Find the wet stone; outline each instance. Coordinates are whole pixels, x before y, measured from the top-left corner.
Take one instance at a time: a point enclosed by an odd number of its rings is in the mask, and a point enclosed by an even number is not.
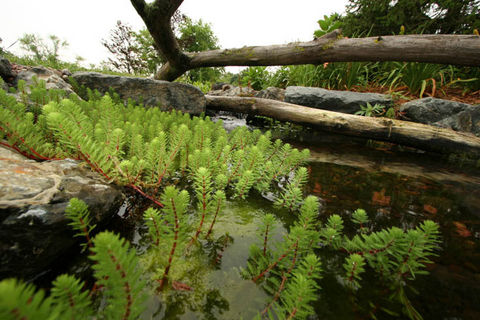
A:
[[[124,201],[124,197],[119,188],[112,184],[108,184],[104,179],[90,169],[79,165],[78,161],[68,160],[37,162],[26,158],[19,154],[4,147],[0,147],[0,257],[0,279],[15,277],[30,279],[43,272],[47,271],[57,261],[71,249],[77,250],[80,238],[74,237],[64,213],[70,199],[76,197],[86,202],[89,206],[93,223],[100,227],[106,224],[117,213]]]

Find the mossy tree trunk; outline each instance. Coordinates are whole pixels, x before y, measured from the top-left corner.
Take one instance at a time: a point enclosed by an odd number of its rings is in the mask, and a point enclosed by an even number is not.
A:
[[[311,127],[316,129],[350,136],[389,142],[443,154],[468,154],[476,158],[480,158],[480,138],[464,133],[423,124],[384,118],[365,117],[306,107],[273,100],[247,97],[231,97],[211,96],[207,95],[207,109],[214,110],[220,110],[264,116],[279,120]]]
[[[345,39],[338,30],[309,42],[300,42],[281,45],[244,47],[236,49],[225,49],[192,53],[186,53],[182,51],[171,29],[171,17],[184,0],[156,0],[149,4],[142,0],[131,0],[132,4],[142,18],[156,43],[168,62],[156,73],[155,78],[162,80],[173,81],[188,70],[204,67],[237,66],[264,66],[314,64],[321,64],[327,62],[382,61],[400,61],[438,63],[480,67],[480,36],[472,35],[406,35]]]

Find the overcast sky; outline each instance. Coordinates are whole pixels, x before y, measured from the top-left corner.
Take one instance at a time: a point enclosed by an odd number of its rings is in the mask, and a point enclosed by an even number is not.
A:
[[[80,1],[58,0],[1,0],[0,9],[2,16],[0,20],[0,36],[3,40],[2,47],[7,48],[25,33],[33,33],[45,38],[51,34],[68,41],[70,45],[67,52],[61,52],[62,59],[72,61],[76,55],[82,56],[89,63],[97,64],[108,57],[108,52],[100,43],[102,39],[108,39],[110,30],[114,29],[117,20],[127,23],[136,31],[144,27],[144,23],[138,15],[129,0],[86,0]],[[285,44],[294,41],[310,41],[314,32],[318,27],[317,21],[325,16],[334,12],[343,13],[348,0],[185,0],[179,10],[194,20],[201,19],[205,22],[209,22],[222,48],[233,48],[251,45]],[[19,47],[17,43],[10,50],[19,54]]]

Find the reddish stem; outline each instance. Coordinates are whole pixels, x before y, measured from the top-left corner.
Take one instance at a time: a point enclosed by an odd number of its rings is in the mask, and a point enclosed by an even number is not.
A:
[[[205,177],[203,177],[202,184],[202,215],[200,223],[195,235],[192,239],[192,244],[198,237],[198,236],[201,232],[201,231],[204,221],[206,213],[206,205],[207,207],[206,198],[206,186]]]
[[[265,270],[251,281],[256,282],[268,272],[272,269],[280,262],[285,258],[286,258],[288,254],[294,247],[298,243],[294,243],[285,253]]]
[[[282,281],[280,286],[274,298],[271,302],[261,313],[262,315],[266,313],[272,307],[274,303],[280,296],[280,295],[284,288],[285,283],[287,279],[287,277],[282,275]]]
[[[213,229],[213,227],[216,221],[218,214],[220,210],[222,199],[219,197],[218,199],[217,206],[213,221],[212,222],[206,235],[205,238],[209,238],[208,237],[211,233]]]
[[[131,307],[133,303],[133,296],[132,298],[130,283],[127,281],[125,281],[123,288],[124,289],[127,296],[127,303],[125,308],[125,312],[122,318],[123,320],[127,320],[129,318],[131,311]],[[111,250],[109,250],[111,260],[116,264],[116,271],[120,271],[121,277],[124,279],[128,278],[126,272],[122,266],[118,261]]]
[[[143,196],[154,202],[156,204],[161,207],[164,207],[164,205],[162,204],[157,200],[143,192],[141,189],[136,186],[132,184],[128,184],[127,186],[131,187],[141,194]]]
[[[172,206],[175,218],[174,239],[170,253],[168,263],[166,267],[162,278],[160,281],[160,286],[158,290],[158,291],[162,291],[166,281],[167,281],[168,275],[173,259],[176,250],[180,226],[179,225],[179,219],[177,214],[176,209],[175,203],[173,199],[170,199]]]
[[[93,245],[90,238],[86,225],[84,223],[82,218],[79,218],[80,222],[82,226],[83,231],[87,240],[87,243],[90,248],[93,248]]]

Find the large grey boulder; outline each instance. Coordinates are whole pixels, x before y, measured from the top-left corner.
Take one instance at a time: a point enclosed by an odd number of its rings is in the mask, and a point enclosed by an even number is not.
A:
[[[12,150],[0,146],[0,280],[9,277],[19,277],[29,279],[47,270],[72,248],[78,249],[80,237],[73,237],[74,234],[64,213],[70,199],[76,197],[86,202],[89,206],[93,223],[100,227],[105,224],[117,214],[124,201],[124,197],[118,187],[108,183],[96,173],[87,168],[80,166],[78,161],[71,160],[49,161],[39,163],[28,159]]]
[[[475,106],[463,103],[441,99],[428,97],[430,98],[417,99],[404,104],[400,107],[400,111],[410,121],[452,129],[456,131],[472,133],[479,137],[480,137],[480,106]]]
[[[155,80],[154,79],[116,76],[92,72],[75,72],[72,77],[77,83],[93,90],[97,90],[102,94],[108,92],[111,87],[122,99],[126,100],[131,99],[137,101],[142,100],[145,107],[159,107],[162,111],[177,110],[195,115],[205,112],[206,104],[206,100],[200,89],[188,84]]]
[[[67,96],[71,94],[75,94],[71,85],[66,82],[63,78],[62,70],[61,71],[47,67],[39,66],[33,67],[29,67],[23,66],[14,79],[13,84],[17,88],[19,80],[23,80],[27,83],[26,89],[27,93],[30,93],[30,85],[35,85],[35,78],[38,81],[43,80],[46,84],[46,89],[59,89],[64,90],[67,94]]]
[[[393,105],[393,100],[390,99],[385,95],[374,93],[361,93],[345,91],[339,91],[308,87],[291,86],[286,88],[284,101],[290,103],[314,108],[350,114],[354,114],[356,112],[361,110],[360,105],[364,106],[368,103],[372,105],[379,104],[388,107]]]
[[[3,78],[4,81],[11,81],[15,75],[14,71],[12,70],[12,66],[10,62],[5,58],[1,56],[0,57],[0,77]]]

